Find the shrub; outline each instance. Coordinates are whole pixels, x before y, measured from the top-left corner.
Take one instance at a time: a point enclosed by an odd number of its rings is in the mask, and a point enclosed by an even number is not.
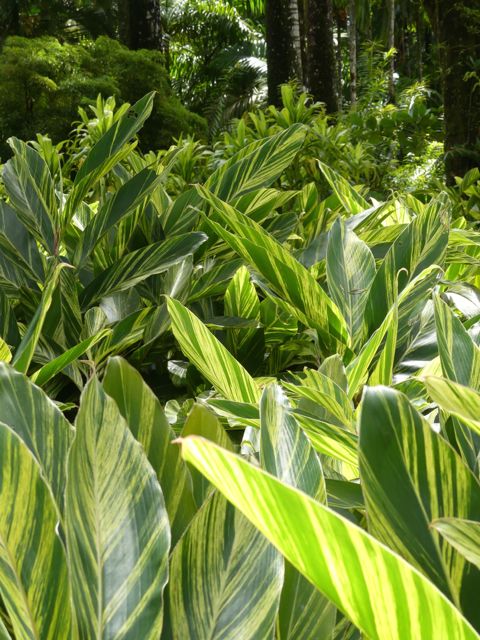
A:
[[[141,141],[144,148],[158,148],[167,146],[183,132],[194,133],[200,136],[205,132],[205,125],[203,120],[183,107],[171,90],[161,54],[151,51],[130,51],[119,43],[105,37],[76,44],[60,43],[56,38],[44,37],[31,39],[12,37],[7,40],[0,56],[0,140],[5,141],[10,136],[32,139],[37,132],[50,135],[56,142],[67,137],[79,104],[93,101],[99,93],[105,96],[114,95],[119,102],[135,102],[144,94],[153,90],[157,91],[152,118],[142,134]],[[3,158],[10,153],[4,141],[0,147],[0,154]]]

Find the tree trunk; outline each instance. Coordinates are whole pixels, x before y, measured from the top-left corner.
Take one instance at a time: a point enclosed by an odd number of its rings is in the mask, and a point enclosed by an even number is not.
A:
[[[425,27],[423,19],[423,5],[422,0],[417,0],[416,5],[416,39],[417,61],[417,71],[420,82],[423,80],[423,60],[424,38],[424,31]]]
[[[443,84],[445,135],[445,159],[447,184],[454,184],[454,176],[464,176],[469,169],[479,165],[480,123],[480,88],[478,84],[478,78],[473,72],[473,61],[480,58],[480,40],[478,36],[480,25],[480,14],[477,0],[467,0],[453,2],[449,0],[425,0],[425,6],[429,14],[432,26],[437,25],[437,39],[440,46]]]
[[[307,11],[307,70],[308,88],[315,99],[324,102],[328,113],[338,112],[337,75],[337,67],[333,39],[333,13],[331,0],[309,0]]]
[[[131,49],[142,49],[162,50],[162,32],[160,4],[159,0],[122,0],[119,3],[119,25],[120,37],[123,43]]]
[[[341,18],[340,14],[337,11],[336,16],[336,32],[337,36],[336,49],[337,71],[337,84],[338,104],[338,108],[341,109],[343,100],[343,73],[342,56],[341,35],[342,31]]]
[[[270,104],[278,105],[281,103],[279,89],[281,85],[295,78],[302,81],[301,54],[301,44],[299,22],[298,3],[291,0],[266,0],[265,9],[268,79],[268,97]]]
[[[356,8],[356,4],[355,0],[349,0],[348,26],[349,46],[350,78],[350,94],[351,104],[355,105],[357,101],[357,31]]]
[[[302,77],[301,79],[303,87],[307,87],[306,69],[307,71],[307,53],[306,30],[306,13],[307,5],[306,0],[298,0],[298,5],[300,30],[301,48]]]
[[[388,41],[387,46],[390,51],[395,47],[395,0],[388,0]],[[389,70],[389,83],[388,88],[390,101],[394,103],[395,97],[395,85],[394,81],[395,65],[395,56],[391,54]]]
[[[301,37],[300,20],[298,0],[289,0],[289,20],[291,32],[292,46],[292,69],[296,78],[297,78],[301,84],[303,80],[302,57],[302,46]]]

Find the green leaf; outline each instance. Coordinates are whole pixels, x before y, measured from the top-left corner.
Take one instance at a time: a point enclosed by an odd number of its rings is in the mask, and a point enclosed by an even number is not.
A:
[[[31,147],[16,138],[10,138],[9,143],[14,153],[14,157],[6,163],[3,172],[3,180],[11,205],[24,225],[37,240],[52,256],[55,252],[56,242],[56,235],[59,229],[58,210],[53,182],[48,166],[41,156]]]
[[[287,399],[280,385],[272,384],[264,389],[260,402],[260,424],[261,428],[260,445],[260,460],[262,468],[286,483],[298,488],[314,498],[326,502],[325,483],[321,464],[308,439],[300,428],[291,412]]]
[[[214,494],[202,507],[172,554],[170,583],[169,587],[173,640],[197,640],[202,639],[221,640],[254,640],[272,637],[275,618],[278,609],[283,577],[283,560],[271,544],[252,526],[249,521],[219,494]]]
[[[15,263],[19,268],[23,270],[26,276],[35,280],[43,281],[45,276],[43,261],[35,239],[21,222],[17,212],[4,202],[0,202],[0,245],[4,257]]]
[[[283,554],[286,558],[343,611],[352,622],[371,640],[417,640],[421,638],[454,638],[458,640],[478,640],[479,636],[456,608],[431,582],[405,561],[358,527],[308,496],[254,467],[240,458],[200,438],[191,437],[182,441],[182,455],[190,463],[198,468]]]
[[[81,638],[93,638],[158,639],[162,626],[162,609],[163,590],[167,581],[170,538],[168,519],[160,486],[143,450],[130,432],[113,399],[106,395],[94,377],[85,388],[76,421],[76,434],[68,460],[68,478],[66,492],[66,534],[70,571],[75,633]]]
[[[217,195],[223,200],[232,201],[261,188],[267,187],[277,180],[283,172],[292,162],[304,143],[306,132],[304,125],[297,124],[289,128],[265,139],[256,140],[249,144],[223,163],[208,179],[205,184],[206,189]],[[198,215],[198,209],[202,204],[202,199],[195,189],[191,189],[178,196],[169,209],[163,222],[165,233],[169,236],[173,234],[183,233],[191,228]]]
[[[433,522],[432,525],[442,536],[450,544],[463,556],[470,562],[480,569],[480,522],[456,518],[441,518]]]
[[[314,639],[329,640],[333,637],[337,612],[336,607],[308,580],[295,568],[289,562],[285,562],[285,575],[277,622],[277,640],[310,640]]]
[[[444,376],[455,382],[480,390],[480,348],[475,344],[460,320],[448,306],[439,296],[435,296],[435,321],[437,332],[437,337],[440,359]]]
[[[242,266],[236,273],[227,287],[224,298],[224,308],[226,316],[256,320],[260,321],[260,304],[255,287],[250,279],[250,275],[246,267]],[[258,343],[257,336],[263,337],[255,328],[253,329],[231,329],[227,335],[227,345],[230,351],[235,357],[243,362],[258,362],[258,350],[264,346]]]
[[[395,303],[393,310],[393,315],[387,333],[384,347],[375,368],[370,377],[369,382],[369,386],[382,385],[391,385],[393,380],[393,374],[398,331],[398,307]]]
[[[43,477],[47,483],[54,497],[59,514],[63,514],[64,508],[64,493],[66,481],[66,458],[73,434],[73,430],[61,412],[42,390],[30,382],[27,377],[4,363],[0,363],[0,421],[6,425],[20,437],[35,458],[39,466]]]
[[[135,210],[158,185],[159,179],[154,171],[148,169],[144,169],[123,184],[103,206],[87,225],[80,236],[80,241],[75,252],[74,263],[79,267],[90,254],[96,245],[113,226]]]
[[[16,640],[68,640],[71,632],[69,591],[66,560],[62,544],[56,534],[58,515],[48,488],[43,481],[40,469],[28,449],[11,429],[0,422],[0,594],[11,621]]]
[[[61,269],[67,266],[65,263],[60,263],[54,269],[42,294],[41,302],[28,326],[20,344],[16,350],[12,364],[20,372],[26,373],[29,367],[39,340],[47,313],[51,304],[53,295],[59,279]]]
[[[330,229],[326,261],[327,281],[330,294],[345,318],[352,341],[353,348],[362,343],[366,329],[364,318],[364,312],[371,284],[376,275],[375,261],[372,253],[366,244],[357,237],[354,232],[347,229],[339,217]]]
[[[344,351],[349,341],[348,330],[344,319],[337,306],[328,296],[309,271],[294,258],[292,254],[257,224],[250,220],[246,223],[241,222],[243,215],[199,186],[199,191],[221,219],[223,224],[234,228],[235,234],[226,231],[223,226],[210,219],[206,220],[217,235],[221,238],[236,252],[268,280],[270,286],[282,299],[288,303],[289,309],[302,323],[317,330],[326,349]]]
[[[122,416],[126,421],[134,437],[142,446],[152,467],[156,473],[162,489],[171,526],[172,538],[172,545],[178,540],[196,511],[189,472],[181,457],[178,447],[171,444],[176,435],[169,425],[158,399],[139,374],[127,361],[119,357],[108,359],[103,382],[104,391],[114,399]]]
[[[437,295],[434,300],[435,304],[435,322],[439,355],[443,374],[448,379],[476,390],[480,390],[480,349],[473,341],[459,319],[454,313]],[[477,435],[466,429],[462,423],[453,418],[451,424],[452,437],[458,445],[464,458],[472,469],[476,469],[478,454],[480,450],[480,441]]]
[[[339,426],[317,419],[313,416],[298,411],[294,411],[294,415],[311,442],[313,447],[319,452],[342,461],[352,467],[356,467],[358,463],[358,439],[356,434],[351,431]]]
[[[311,369],[304,369],[303,375],[296,376],[297,384],[284,383],[285,388],[289,390],[295,399],[299,410],[310,413],[319,419],[348,428],[352,428],[354,424],[353,405],[344,390],[339,387],[335,382],[318,371]]]
[[[4,362],[8,363],[10,362],[12,358],[12,354],[7,344],[4,340],[0,338],[0,362]]]
[[[105,329],[82,341],[73,347],[69,349],[56,358],[52,360],[38,370],[30,376],[31,381],[41,387],[52,378],[63,370],[69,365],[74,362],[92,347],[110,333],[110,330]]]
[[[322,162],[317,160],[320,169],[340,202],[344,208],[348,216],[362,213],[369,209],[370,205],[350,184],[345,178]]]
[[[391,294],[393,302],[392,306],[383,319],[380,326],[363,346],[356,358],[349,363],[346,370],[348,382],[348,397],[353,398],[359,390],[360,386],[366,379],[369,368],[389,331],[393,331],[392,326],[396,320],[398,325],[397,336],[397,345],[399,340],[398,334],[401,326],[407,326],[413,309],[420,299],[422,309],[426,301],[427,292],[431,289],[438,278],[441,270],[437,265],[428,267],[406,285],[402,292],[396,298],[396,286],[394,282]]]
[[[169,297],[167,304],[172,323],[172,330],[183,352],[195,366],[215,388],[227,399],[248,403],[258,403],[260,392],[254,380],[248,373],[196,316],[179,302]]]
[[[137,142],[129,143],[142,126],[151,113],[155,94],[152,91],[131,107],[131,116],[123,117],[103,135],[90,151],[75,177],[73,187],[66,202],[64,214],[67,221],[71,219],[80,204],[94,184],[132,151]]]
[[[233,199],[274,183],[291,163],[303,145],[307,131],[304,125],[296,124],[268,138],[252,143],[240,151],[212,174],[205,184],[206,188],[223,200],[229,202]]]
[[[424,380],[428,393],[437,404],[445,411],[459,418],[466,423],[468,427],[480,434],[480,393],[471,388],[443,378],[432,376],[427,376]]]
[[[202,405],[195,404],[189,413],[182,429],[181,436],[186,437],[190,435],[195,435],[203,437],[229,450],[233,450],[233,446],[228,436],[217,417]],[[210,484],[195,468],[191,468],[191,472],[193,484],[193,493],[198,507],[200,507],[212,489]]]
[[[325,482],[321,464],[307,437],[302,431],[291,413],[286,396],[279,385],[273,384],[266,387],[262,394],[260,405],[261,436],[260,441],[260,460],[262,468],[286,483],[299,489],[321,502],[326,502]],[[335,607],[300,573],[287,562],[285,568],[285,578],[277,625],[278,635],[281,640],[305,639],[327,637],[332,634],[336,616]]]
[[[366,306],[366,321],[371,332],[380,326],[389,310],[395,302],[397,282],[399,295],[409,283],[426,269],[434,265],[442,266],[448,242],[449,226],[449,216],[444,200],[440,198],[431,202],[424,209],[402,233],[388,251],[381,265],[371,286]],[[400,320],[398,326],[403,327]]]
[[[360,475],[369,521],[369,531],[427,575],[445,594],[461,601],[465,614],[469,615],[479,607],[467,601],[472,597],[472,572],[462,556],[452,551],[450,546],[440,542],[430,527],[431,520],[443,517],[480,518],[480,485],[475,477],[447,441],[434,431],[429,424],[412,406],[405,395],[386,387],[366,388],[362,403],[360,421]]]
[[[208,239],[204,233],[190,233],[156,243],[129,253],[124,256],[115,264],[109,267],[93,280],[84,290],[81,295],[81,306],[86,308],[105,296],[129,289],[149,277],[164,272],[175,263],[184,259],[186,255],[191,254]]]

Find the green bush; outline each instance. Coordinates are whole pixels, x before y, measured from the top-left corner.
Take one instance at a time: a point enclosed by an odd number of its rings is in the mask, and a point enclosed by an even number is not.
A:
[[[144,148],[158,148],[167,146],[183,132],[194,133],[200,136],[206,131],[204,121],[184,108],[171,90],[161,54],[153,51],[130,51],[119,43],[105,37],[76,44],[60,43],[56,38],[44,37],[31,39],[12,37],[7,40],[0,57],[0,154],[3,158],[10,153],[4,141],[11,136],[31,139],[39,132],[49,135],[56,141],[66,138],[77,115],[78,104],[92,102],[98,94],[115,96],[118,102],[135,102],[148,91],[156,90],[157,94],[151,120],[142,133],[141,143]]]

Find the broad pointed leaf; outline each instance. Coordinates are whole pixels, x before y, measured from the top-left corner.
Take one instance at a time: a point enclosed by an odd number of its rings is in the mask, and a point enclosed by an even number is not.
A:
[[[68,479],[66,491],[66,536],[70,570],[74,624],[79,638],[93,638],[158,639],[162,626],[162,608],[163,590],[167,581],[170,534],[167,515],[161,490],[156,477],[141,447],[135,440],[112,398],[106,395],[94,377],[85,388],[76,421],[76,436],[71,448],[68,463]]]
[[[371,640],[413,640],[441,637],[463,640],[478,640],[479,636],[454,605],[426,578],[405,561],[363,530],[303,493],[286,485],[238,457],[205,440],[191,437],[182,442],[182,454],[186,460],[197,467],[236,507],[242,511],[285,556],[300,571],[343,611],[352,622]]]
[[[171,569],[171,579],[169,589],[173,636],[173,640],[198,640],[202,638],[213,640],[235,640],[240,637],[246,640],[272,639],[275,617],[278,609],[283,577],[283,561],[280,555],[243,515],[217,493],[212,496],[200,510],[186,533],[172,554]]]
[[[6,424],[0,423],[0,594],[13,626],[16,640],[66,640],[70,638],[70,606],[66,559],[62,544],[56,533],[58,515],[50,492],[42,477],[40,469],[31,453],[17,435]]]

